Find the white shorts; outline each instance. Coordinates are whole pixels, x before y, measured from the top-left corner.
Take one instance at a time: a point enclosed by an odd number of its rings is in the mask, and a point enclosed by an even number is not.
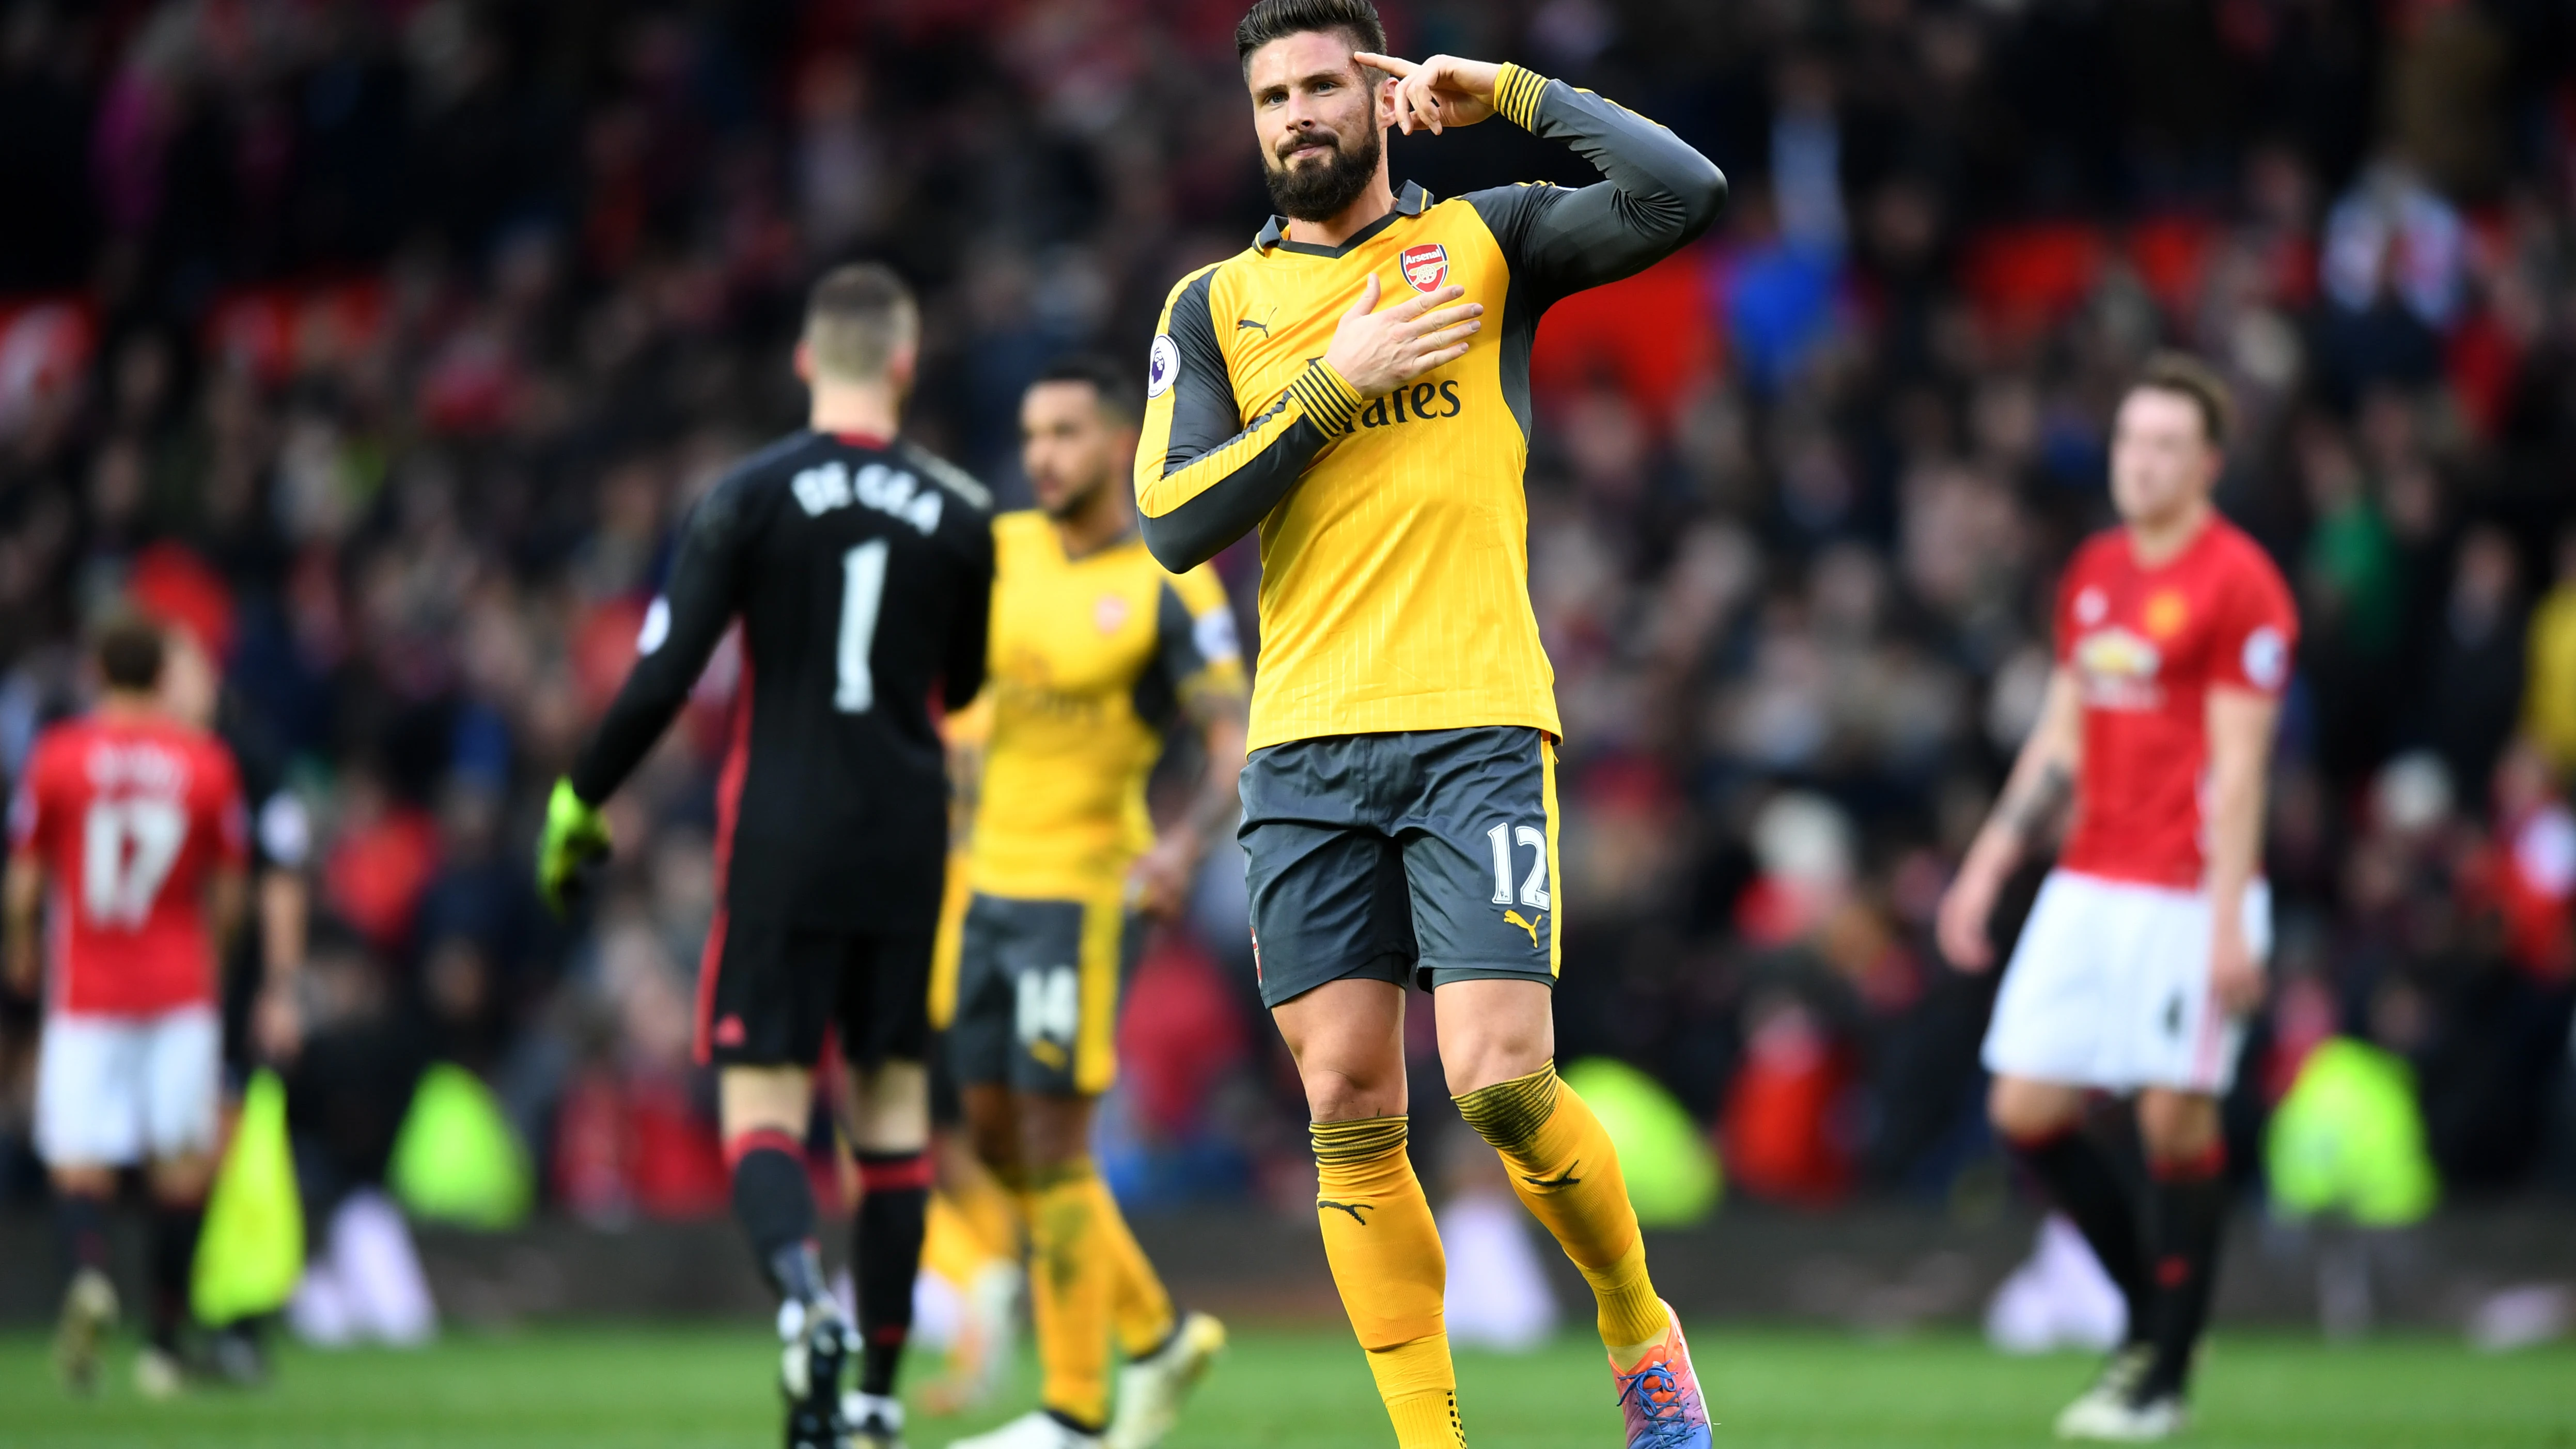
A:
[[[2244,1024],[2214,1007],[2209,983],[2210,907],[2205,892],[2118,881],[2060,870],[2046,877],[2006,971],[1981,1053],[1985,1067],[1996,1075],[2121,1092],[2150,1087],[2223,1095],[2231,1085]],[[2245,938],[2258,959],[2268,959],[2272,938],[2269,886],[2259,881],[2249,884],[2243,900]]]
[[[124,1166],[216,1147],[220,1080],[220,1025],[211,1006],[192,1006],[153,1016],[123,1017],[50,1014],[43,1024],[37,1082],[35,1140],[40,1157],[53,1166]]]

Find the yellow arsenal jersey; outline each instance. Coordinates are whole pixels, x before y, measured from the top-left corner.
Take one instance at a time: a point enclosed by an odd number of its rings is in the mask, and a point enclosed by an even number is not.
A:
[[[1391,212],[1337,247],[1292,242],[1276,219],[1246,252],[1185,277],[1172,291],[1149,357],[1147,417],[1137,459],[1137,492],[1147,542],[1168,565],[1195,565],[1257,525],[1261,543],[1261,652],[1250,720],[1250,748],[1327,735],[1518,725],[1559,733],[1550,668],[1529,602],[1525,468],[1530,436],[1528,360],[1539,317],[1554,298],[1640,270],[1706,229],[1724,192],[1717,169],[1662,128],[1589,94],[1506,65],[1496,98],[1503,117],[1580,149],[1608,178],[1592,187],[1512,186],[1441,201],[1408,184]],[[1484,308],[1482,329],[1465,356],[1377,399],[1364,399],[1322,361],[1338,323],[1374,274],[1386,307],[1454,283]]]
[[[973,889],[986,894],[1033,899],[1090,899],[1119,890],[1132,861],[1153,843],[1143,790],[1168,728],[1188,701],[1203,695],[1241,697],[1243,671],[1230,608],[1213,570],[1202,567],[1178,576],[1168,573],[1133,535],[1080,558],[1067,558],[1053,524],[1040,512],[1005,513],[994,520],[995,571],[985,703],[989,710],[982,775],[968,855]]]

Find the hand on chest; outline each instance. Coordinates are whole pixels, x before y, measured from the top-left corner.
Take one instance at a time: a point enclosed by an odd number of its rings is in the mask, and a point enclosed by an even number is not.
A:
[[[1376,430],[1472,417],[1495,389],[1498,328],[1509,284],[1508,271],[1488,235],[1463,235],[1463,226],[1414,223],[1399,226],[1337,259],[1282,252],[1243,272],[1218,300],[1216,325],[1228,356],[1245,425],[1273,403],[1310,362],[1325,355],[1339,323],[1360,296],[1365,279],[1375,274],[1380,286],[1379,311],[1395,308],[1454,284],[1466,288],[1462,301],[1483,304],[1487,327],[1465,356],[1364,404],[1354,428],[1360,438]]]

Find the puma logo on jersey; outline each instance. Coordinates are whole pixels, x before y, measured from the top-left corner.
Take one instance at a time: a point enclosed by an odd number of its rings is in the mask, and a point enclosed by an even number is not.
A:
[[[1269,329],[1268,323],[1248,318],[1242,318],[1237,321],[1238,330],[1247,329],[1257,329],[1268,333]]]
[[[1549,1191],[1578,1185],[1582,1179],[1575,1175],[1575,1171],[1580,1165],[1579,1159],[1572,1163],[1557,1177],[1551,1178],[1524,1177],[1525,1183],[1535,1191]]]
[[[1538,919],[1524,918],[1518,910],[1506,910],[1503,919],[1506,924],[1517,926],[1529,934],[1533,950],[1539,947],[1538,933],[1538,922],[1544,918],[1544,912],[1540,913]]]
[[[1333,1209],[1345,1212],[1353,1217],[1354,1221],[1365,1227],[1364,1209],[1374,1205],[1366,1204],[1346,1203],[1319,1199],[1316,1206],[1320,1209]]]
[[[902,519],[925,536],[934,533],[942,517],[945,493],[938,486],[923,487],[913,474],[880,463],[868,463],[853,474],[842,461],[834,460],[800,471],[791,479],[790,488],[808,517],[856,504]]]

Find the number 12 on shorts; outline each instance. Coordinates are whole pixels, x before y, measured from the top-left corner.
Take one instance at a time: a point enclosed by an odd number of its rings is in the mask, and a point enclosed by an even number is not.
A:
[[[1491,903],[1507,906],[1516,903],[1539,910],[1549,909],[1547,838],[1543,830],[1532,826],[1497,822],[1487,833],[1492,852],[1495,888]],[[1513,887],[1514,844],[1531,850],[1531,864],[1515,895]]]

